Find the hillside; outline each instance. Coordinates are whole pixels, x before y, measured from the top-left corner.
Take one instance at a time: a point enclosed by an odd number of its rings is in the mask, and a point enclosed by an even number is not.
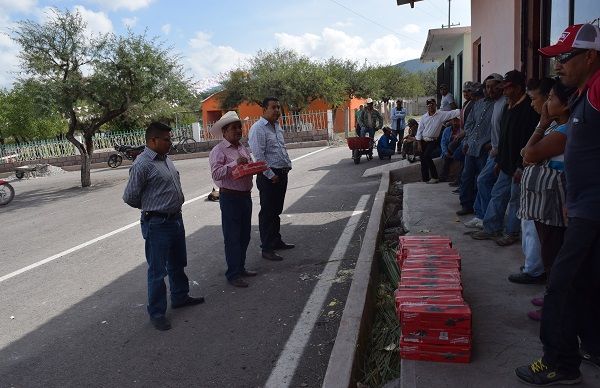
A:
[[[417,58],[411,60],[405,61],[395,65],[396,66],[401,67],[412,73],[412,72],[425,71],[439,67],[439,63],[435,62],[421,63],[419,59]]]

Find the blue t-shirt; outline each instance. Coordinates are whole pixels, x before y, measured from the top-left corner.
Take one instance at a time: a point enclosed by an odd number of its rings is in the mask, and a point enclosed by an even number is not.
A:
[[[549,159],[548,167],[560,171],[564,171],[564,153],[553,157]],[[566,123],[557,126],[546,131],[545,136],[553,132],[559,132],[566,136],[567,136],[567,131],[568,127]]]

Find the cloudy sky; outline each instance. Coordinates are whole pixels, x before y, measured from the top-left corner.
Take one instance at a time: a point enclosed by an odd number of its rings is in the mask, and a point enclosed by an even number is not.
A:
[[[136,32],[158,37],[180,55],[189,74],[202,85],[220,74],[238,66],[259,50],[268,50],[278,47],[293,49],[316,59],[334,56],[378,64],[392,64],[419,57],[430,28],[438,28],[447,23],[448,0],[426,0],[416,3],[414,10],[407,6],[398,7],[395,0],[287,0],[276,2],[232,0],[78,0],[0,0],[0,87],[10,87],[18,69],[18,47],[7,34],[16,21],[28,19],[42,22],[49,8],[78,10],[86,21],[91,32],[113,32],[119,35],[129,28]],[[451,21],[462,26],[470,25],[470,0],[453,0]]]

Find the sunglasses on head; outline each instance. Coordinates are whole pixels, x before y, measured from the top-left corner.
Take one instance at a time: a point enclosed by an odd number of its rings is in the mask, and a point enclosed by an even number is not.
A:
[[[566,63],[576,56],[586,52],[588,50],[575,50],[577,51],[566,52],[568,53],[561,54],[555,57],[556,61],[557,61],[562,64]]]

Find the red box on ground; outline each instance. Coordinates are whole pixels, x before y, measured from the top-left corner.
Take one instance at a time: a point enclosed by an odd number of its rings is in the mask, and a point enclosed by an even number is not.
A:
[[[407,268],[402,270],[401,275],[409,277],[426,277],[424,278],[439,276],[449,275],[453,275],[460,276],[460,270],[453,268],[442,268],[431,267],[427,268]]]
[[[405,306],[418,305],[437,305],[441,304],[456,305],[460,305],[465,303],[460,293],[455,291],[435,291],[437,292],[419,290],[415,291],[400,290],[396,290],[395,295],[395,302],[398,318],[400,321],[400,313]]]
[[[446,245],[451,247],[452,243],[449,237],[445,236],[435,236],[437,235],[427,236],[404,235],[399,237],[399,243],[401,247],[419,243],[422,244],[429,244],[433,243],[436,244],[441,244]]]
[[[462,332],[449,329],[434,329],[414,328],[408,327],[402,327],[402,340],[406,343],[413,343],[437,345],[470,345],[472,341],[471,332]]]
[[[428,361],[446,362],[465,363],[469,363],[471,355],[471,347],[466,345],[437,345],[412,343],[401,340],[400,343],[400,354],[402,358],[406,359]]]
[[[399,264],[402,270],[411,269],[435,268],[440,269],[451,269],[460,270],[460,262],[455,260],[434,260],[412,259],[406,259]]]
[[[238,179],[244,176],[252,175],[260,173],[267,170],[269,165],[264,161],[255,162],[244,164],[239,164],[235,166],[232,170],[232,175],[234,179]]]
[[[420,280],[427,282],[454,283],[461,284],[461,277],[459,273],[432,273],[424,275],[423,274],[419,275],[420,274],[411,273],[411,271],[402,271],[400,281],[400,283],[405,284],[410,284]]]
[[[410,330],[423,329],[436,329],[447,330],[451,329],[457,332],[471,332],[471,326],[472,316],[470,307],[466,304],[458,305],[433,304],[429,305],[406,305],[401,308],[400,318],[402,327],[406,327]]]

